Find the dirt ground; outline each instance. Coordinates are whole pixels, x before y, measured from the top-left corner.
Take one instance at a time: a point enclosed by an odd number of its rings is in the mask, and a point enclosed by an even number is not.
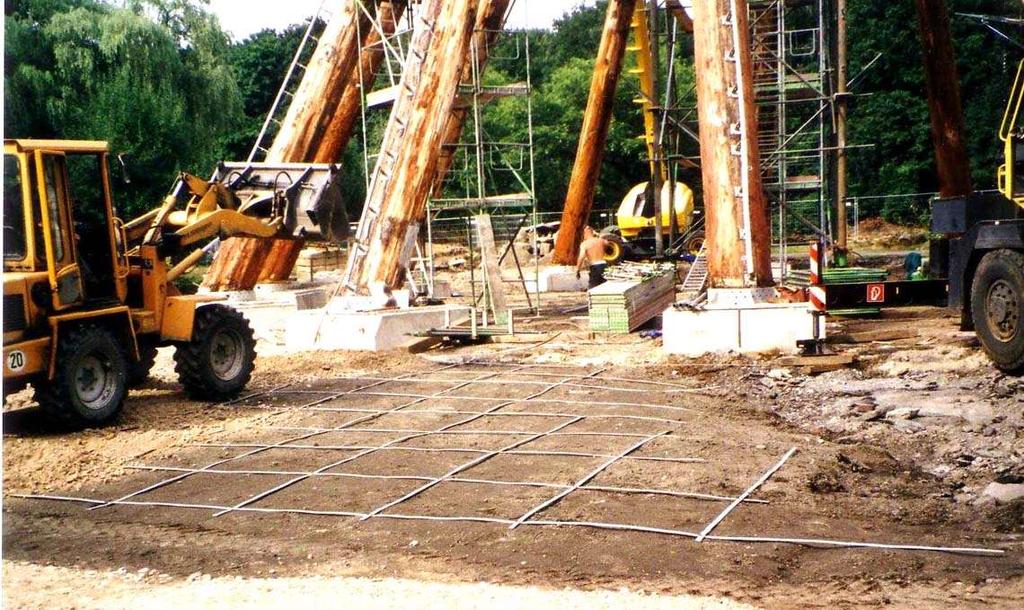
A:
[[[662,355],[657,340],[593,337],[573,318],[578,296],[547,302],[551,315],[523,324],[524,339],[513,342],[430,351],[425,355],[329,353],[261,357],[251,399],[236,405],[200,405],[181,399],[166,352],[161,354],[153,381],[131,396],[123,421],[108,430],[63,434],[49,430],[26,396],[7,406],[4,413],[4,594],[7,607],[127,607],[134,599],[156,607],[258,602],[352,598],[373,607],[399,607],[421,598],[423,607],[534,606],[670,607],[1017,607],[1024,596],[1024,500],[1001,502],[990,496],[990,486],[1024,484],[1024,382],[994,373],[971,338],[957,331],[955,320],[938,310],[910,309],[873,321],[848,321],[831,329],[836,334],[900,330],[896,339],[833,346],[860,358],[856,366],[812,376],[768,358],[675,359]],[[572,424],[619,435],[668,433],[635,453],[646,457],[691,456],[704,462],[621,461],[599,474],[595,485],[681,490],[735,497],[793,446],[798,452],[752,497],[768,504],[740,504],[715,531],[715,535],[846,540],[1002,549],[1001,557],[890,550],[825,548],[773,542],[696,541],[673,535],[576,527],[531,526],[510,530],[503,524],[558,490],[446,482],[406,502],[399,514],[478,515],[480,523],[237,511],[217,517],[210,509],[120,505],[91,510],[87,504],[20,498],[20,494],[43,493],[109,500],[173,475],[173,471],[140,471],[131,465],[198,468],[218,460],[250,474],[196,474],[140,497],[157,502],[229,507],[291,476],[266,473],[303,472],[354,455],[345,443],[375,445],[402,430],[446,424],[462,413],[504,400],[522,412],[544,409],[548,415],[515,418],[518,438],[550,428],[555,413],[655,417],[659,421],[598,419]],[[357,478],[325,476],[303,480],[253,507],[366,512],[420,484],[372,476],[439,476],[468,457],[451,449],[494,450],[498,431],[512,426],[480,418],[456,437],[419,437],[415,453],[383,451],[345,465]],[[538,518],[556,521],[607,521],[697,532],[725,506],[720,502],[645,493],[600,493],[580,490],[544,510]],[[603,458],[499,455],[460,474],[480,479],[570,484],[603,462]],[[301,431],[350,425],[362,410],[390,409],[489,372],[498,383],[468,384],[457,397],[432,396],[432,414],[392,414],[364,424],[380,431],[322,434],[305,450],[263,453],[233,462],[250,445],[283,443]],[[623,436],[549,436],[523,446],[532,450],[615,455],[636,439]],[[523,403],[567,371],[595,377],[570,383],[543,395],[553,403]],[[372,393],[343,394],[377,379],[415,374],[429,382],[391,381]],[[514,377],[503,367],[466,364],[473,359],[534,365]],[[321,396],[349,411],[307,408]]]

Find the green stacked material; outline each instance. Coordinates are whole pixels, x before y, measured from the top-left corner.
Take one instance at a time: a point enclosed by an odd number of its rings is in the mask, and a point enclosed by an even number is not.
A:
[[[589,291],[589,323],[592,331],[625,334],[629,333],[658,315],[675,302],[675,272],[669,271],[658,275],[644,275],[642,279],[630,281],[609,281]]]
[[[884,269],[864,268],[832,268],[824,271],[822,278],[825,284],[869,283],[885,282],[888,278],[888,271]]]

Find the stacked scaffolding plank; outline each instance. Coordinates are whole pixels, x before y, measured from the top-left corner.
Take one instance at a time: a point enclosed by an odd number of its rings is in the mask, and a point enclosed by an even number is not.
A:
[[[642,279],[610,281],[591,289],[589,293],[589,317],[590,329],[594,332],[603,332],[623,334],[631,332],[654,318],[672,305],[675,299],[675,275],[671,271]]]

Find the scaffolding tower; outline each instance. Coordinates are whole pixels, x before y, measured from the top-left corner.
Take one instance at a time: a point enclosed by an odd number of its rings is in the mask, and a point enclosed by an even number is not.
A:
[[[448,169],[428,205],[426,216],[412,250],[408,280],[411,288],[421,296],[435,297],[435,277],[433,223],[441,219],[463,218],[467,223],[473,305],[483,322],[488,322],[487,309],[491,292],[504,287],[489,287],[486,274],[476,275],[474,268],[484,255],[474,237],[475,224],[488,217],[500,242],[497,265],[511,258],[518,271],[518,285],[522,288],[529,310],[539,313],[539,266],[535,258],[532,268],[534,293],[528,290],[525,267],[513,243],[524,226],[538,224],[534,173],[532,91],[529,33],[509,30],[474,33],[490,39],[485,58],[480,57],[472,45],[467,78],[461,83],[455,109],[466,112],[466,122],[459,142],[446,146],[441,154]],[[402,77],[409,40],[422,3],[410,3],[402,20],[391,33],[378,21],[371,0],[351,0],[357,2],[377,35],[376,48],[384,53],[374,90],[363,92],[361,133],[367,189],[377,160],[385,121]],[[525,0],[510,3],[509,12]]]
[[[834,0],[751,0],[749,4],[756,101],[758,109],[758,132],[763,180],[775,218],[773,242],[779,250],[777,276],[784,280],[788,275],[788,248],[794,234],[811,235],[825,243],[831,242],[832,208],[836,149],[835,110],[835,29]]]

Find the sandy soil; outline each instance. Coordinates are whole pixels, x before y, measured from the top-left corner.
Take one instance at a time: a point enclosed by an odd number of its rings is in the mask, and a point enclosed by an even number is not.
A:
[[[527,527],[512,531],[491,523],[441,523],[281,514],[236,513],[213,519],[210,511],[122,506],[90,512],[80,505],[21,499],[10,494],[44,492],[111,498],[168,475],[126,468],[135,462],[192,467],[233,455],[231,449],[198,444],[283,440],[281,426],[330,427],[350,420],[351,414],[275,408],[308,403],[311,395],[258,395],[240,407],[189,404],[178,395],[165,353],[151,384],[132,394],[123,423],[109,430],[54,434],[24,400],[4,412],[4,580],[6,600],[11,607],[122,607],[140,598],[153,605],[202,605],[214,594],[219,605],[296,596],[314,601],[341,595],[399,605],[413,595],[442,607],[492,599],[495,606],[661,607],[667,596],[691,595],[671,607],[732,607],[733,602],[760,607],[1016,607],[1024,592],[1024,515],[1019,504],[996,505],[982,493],[987,483],[1021,476],[1024,385],[993,373],[970,338],[959,335],[951,318],[924,310],[874,322],[846,322],[849,332],[890,326],[917,329],[917,336],[899,341],[841,346],[861,357],[858,367],[812,377],[778,366],[773,359],[722,358],[693,361],[662,357],[656,340],[593,338],[564,312],[580,300],[569,296],[526,327],[544,340],[440,350],[418,358],[407,354],[329,354],[262,358],[252,390],[340,391],[356,384],[350,377],[393,376],[478,357],[538,364],[578,364],[608,376],[678,383],[700,391],[653,397],[688,410],[651,455],[684,453],[708,460],[708,466],[642,468],[631,464],[606,473],[603,484],[633,484],[736,495],[791,446],[799,453],[755,495],[771,504],[740,506],[720,528],[724,535],[799,536],[1002,548],[1004,557],[811,548],[784,544],[696,543],[670,536],[576,528]],[[720,505],[664,496],[573,494],[544,514],[549,518],[637,520],[662,527],[698,530],[720,509]],[[517,515],[551,490],[494,493],[468,486],[422,496],[407,508],[427,514],[452,514],[453,507],[493,516]],[[398,488],[324,480],[276,498],[285,505],[363,511],[395,495]],[[154,492],[154,499],[177,502],[234,502],[266,487],[269,481],[235,474],[228,479],[195,479]],[[573,481],[595,462],[567,459],[492,461],[467,472],[485,478]],[[354,466],[357,473],[443,473],[454,462],[426,452],[416,459],[386,453]],[[600,414],[603,404],[638,400],[629,382],[609,388],[563,388],[553,395]],[[251,461],[252,469],[310,469],[325,462],[324,449]],[[622,446],[591,436],[592,440],[546,438],[545,450],[618,451]],[[516,397],[526,390],[508,385],[468,387],[478,397]],[[395,405],[394,399],[365,397],[350,404],[362,408]],[[438,391],[446,385],[392,384],[400,392]],[[447,420],[439,420],[395,419],[388,424],[408,428]],[[493,443],[486,435],[466,435],[458,445]],[[619,432],[651,432],[639,422],[620,425]],[[466,402],[438,400],[437,408],[466,409]],[[651,414],[638,407],[615,412]]]
[[[155,610],[180,608],[215,607],[227,610],[258,607],[323,608],[336,607],[342,599],[345,607],[372,610],[407,609],[415,599],[415,607],[424,610],[458,608],[468,610],[563,607],[614,610],[625,608],[640,610],[744,610],[754,607],[729,600],[715,600],[692,595],[662,596],[625,590],[607,591],[552,590],[535,587],[516,587],[487,584],[444,583],[397,579],[333,578],[290,578],[272,579],[212,578],[198,574],[184,580],[143,570],[139,572],[100,572],[5,562],[4,567],[5,601],[8,609],[47,610],[54,608],[55,598],[74,603],[75,608],[83,610],[134,610],[141,607]]]

